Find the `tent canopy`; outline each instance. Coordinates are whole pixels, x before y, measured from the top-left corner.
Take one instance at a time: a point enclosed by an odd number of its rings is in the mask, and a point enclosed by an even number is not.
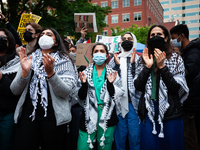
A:
[[[137,43],[136,50],[138,52],[142,53],[144,48],[146,47],[146,45],[141,43]]]

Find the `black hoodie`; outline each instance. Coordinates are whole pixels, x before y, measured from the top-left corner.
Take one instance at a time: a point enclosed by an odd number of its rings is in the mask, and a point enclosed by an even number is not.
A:
[[[187,84],[189,88],[189,95],[187,99],[184,103],[183,105],[185,110],[191,111],[200,110],[200,82],[197,85],[197,78],[199,78],[199,82],[200,80],[200,39],[198,38],[193,40],[185,47],[186,48],[179,50],[181,51],[181,55],[184,61],[186,73],[186,78]]]

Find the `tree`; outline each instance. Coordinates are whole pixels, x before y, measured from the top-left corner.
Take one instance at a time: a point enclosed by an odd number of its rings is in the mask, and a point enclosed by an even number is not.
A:
[[[139,27],[139,26],[135,24],[133,25],[132,26],[121,31],[119,30],[121,30],[119,26],[116,26],[116,33],[114,29],[115,28],[111,28],[112,32],[112,36],[122,35],[127,32],[128,32],[128,31],[132,33],[136,36],[138,44],[139,43],[146,44],[147,35],[150,28],[150,26]]]
[[[7,0],[7,4],[3,4],[2,0],[0,0],[1,3],[2,13],[8,18],[15,28],[17,28],[20,20],[21,14],[26,13],[30,13],[41,16],[42,18],[39,23],[43,28],[47,27],[51,27],[56,29],[58,31],[62,38],[64,38],[64,36],[71,36],[75,37],[76,41],[80,35],[80,33],[76,33],[75,30],[74,17],[74,13],[87,13],[92,12],[96,13],[96,18],[98,31],[100,32],[104,29],[103,28],[107,26],[105,22],[104,22],[106,14],[107,16],[111,9],[110,7],[106,7],[102,8],[99,6],[94,6],[91,2],[91,0],[78,0],[70,2],[67,0],[14,0]],[[96,37],[96,33],[88,33],[88,37]]]

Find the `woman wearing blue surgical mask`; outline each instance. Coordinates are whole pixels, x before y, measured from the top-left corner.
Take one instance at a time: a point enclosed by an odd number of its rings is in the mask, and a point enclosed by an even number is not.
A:
[[[14,149],[19,150],[33,150],[38,149],[40,144],[42,149],[47,150],[61,150],[66,149],[66,143],[67,123],[69,123],[71,119],[70,107],[69,102],[73,96],[73,92],[76,87],[77,76],[73,64],[65,50],[64,44],[57,31],[51,28],[47,28],[42,30],[37,40],[34,51],[28,59],[25,48],[21,49],[19,54],[20,58],[21,66],[15,78],[10,87],[12,92],[16,95],[21,95],[15,111],[14,120],[17,125],[15,140]]]
[[[103,44],[99,43],[93,46],[92,53],[94,63],[90,64],[84,71],[79,73],[80,80],[82,84],[81,88],[79,90],[78,95],[80,100],[84,105],[84,112],[81,119],[80,124],[79,136],[78,143],[78,150],[87,150],[91,149],[95,146],[93,142],[96,137],[97,147],[99,150],[102,149],[111,150],[112,147],[113,135],[118,119],[116,113],[116,107],[118,107],[120,99],[124,93],[122,89],[121,82],[118,77],[117,72],[113,70],[106,64],[106,60],[108,56],[107,46]]]

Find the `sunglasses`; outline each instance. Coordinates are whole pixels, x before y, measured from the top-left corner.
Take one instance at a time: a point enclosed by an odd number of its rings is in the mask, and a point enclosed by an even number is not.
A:
[[[7,41],[7,37],[5,36],[0,36],[0,40],[4,40]]]
[[[129,38],[124,37],[123,39],[122,37],[122,41],[126,41],[126,40],[130,41],[134,39],[131,37],[127,37]]]

